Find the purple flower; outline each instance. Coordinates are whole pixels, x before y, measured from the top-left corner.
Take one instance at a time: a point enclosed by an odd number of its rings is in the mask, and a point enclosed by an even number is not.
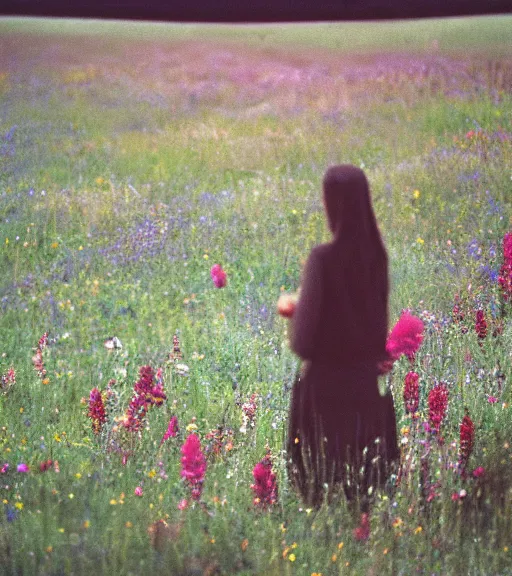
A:
[[[29,472],[29,468],[27,464],[25,463],[21,463],[17,465],[17,472],[22,473],[27,473]]]

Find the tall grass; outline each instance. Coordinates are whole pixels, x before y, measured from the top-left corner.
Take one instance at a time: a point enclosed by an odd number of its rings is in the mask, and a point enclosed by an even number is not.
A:
[[[4,509],[0,517],[0,559],[4,574],[139,574],[148,569],[168,574],[509,574],[512,569],[510,374],[510,304],[505,305],[502,334],[491,336],[502,315],[497,273],[502,261],[501,240],[512,226],[510,17],[400,23],[223,27],[5,19],[0,22],[0,376],[14,366],[17,382],[0,397],[0,465],[10,464],[0,483]],[[391,258],[391,322],[407,307],[425,319],[425,340],[413,366],[420,376],[420,414],[416,420],[405,414],[402,394],[409,361],[401,360],[381,386],[393,389],[406,475],[391,494],[377,493],[372,511],[370,540],[362,544],[351,536],[358,518],[344,500],[318,511],[306,510],[289,487],[283,451],[290,389],[299,363],[287,346],[286,324],[274,311],[279,293],[299,287],[301,268],[312,246],[328,239],[319,187],[326,167],[339,161],[364,167],[371,185],[375,210]],[[148,411],[146,430],[129,438],[131,453],[125,465],[112,442],[143,364],[161,368],[167,402]],[[221,427],[226,435],[220,456],[209,455],[202,500],[180,511],[178,504],[191,496],[180,477],[180,448],[188,433],[195,430],[207,450],[209,431]],[[270,448],[278,481],[279,502],[271,511],[253,505],[252,469]],[[428,392],[440,380],[449,386],[449,406],[440,441],[425,434]],[[116,396],[103,436],[94,436],[87,413],[88,392],[95,387],[105,391],[111,378]],[[467,479],[458,471],[460,422],[467,408],[477,428]],[[43,353],[47,382],[33,368],[34,349],[45,330],[51,340]],[[215,289],[208,271],[213,263],[221,263],[229,276],[226,288]],[[257,393],[255,424],[242,431],[243,405]],[[488,337],[480,343],[473,325],[477,308],[486,311]],[[177,334],[188,376],[167,359]],[[171,415],[177,415],[181,434],[159,446]],[[462,327],[451,318],[456,293],[461,297]],[[124,345],[121,350],[105,350],[104,340],[115,335]],[[59,463],[44,473],[38,467],[48,459]],[[29,474],[15,471],[22,461],[30,466]],[[472,477],[478,467],[486,468],[484,476]]]

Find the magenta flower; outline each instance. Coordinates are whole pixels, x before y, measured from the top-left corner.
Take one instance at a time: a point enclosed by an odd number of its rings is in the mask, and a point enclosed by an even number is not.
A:
[[[179,432],[178,421],[176,416],[172,416],[170,419],[167,430],[163,436],[161,440],[160,445],[162,445],[168,438],[172,437],[176,437],[178,432]]]
[[[27,473],[29,472],[29,468],[27,464],[25,463],[21,463],[17,465],[17,472],[22,473]]]
[[[181,475],[185,480],[191,489],[191,495],[194,500],[199,500],[201,496],[207,465],[205,457],[201,449],[201,444],[198,436],[192,433],[186,439],[181,449],[182,456],[181,460],[182,468]]]
[[[475,478],[479,478],[484,476],[485,474],[485,468],[481,466],[479,466],[473,470],[473,475]]]
[[[214,264],[211,268],[210,273],[214,284],[217,288],[221,288],[226,286],[227,282],[227,274],[222,268],[220,264]]]
[[[492,396],[488,396],[488,402],[491,404],[497,403],[498,401],[498,399],[496,397]]]
[[[278,492],[277,480],[275,474],[272,469],[272,463],[269,453],[253,468],[253,475],[255,482],[250,486],[255,495],[254,502],[255,506],[265,507],[273,505],[277,502]]]
[[[412,361],[423,340],[424,323],[417,317],[412,315],[409,311],[405,310],[395,325],[387,339],[386,350],[391,358],[396,361],[403,353]]]
[[[8,463],[4,463],[0,469],[0,473],[3,474],[7,473],[9,468],[9,464]]]
[[[143,490],[141,486],[137,486],[134,491],[135,496],[142,497],[143,495]]]

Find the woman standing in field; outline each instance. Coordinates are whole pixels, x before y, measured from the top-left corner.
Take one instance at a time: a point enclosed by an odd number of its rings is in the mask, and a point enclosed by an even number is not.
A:
[[[384,484],[389,475],[390,466],[398,460],[395,414],[391,395],[381,396],[378,389],[379,364],[389,359],[385,349],[388,325],[388,272],[387,255],[377,225],[372,207],[367,179],[361,170],[351,165],[332,166],[325,175],[323,183],[323,198],[328,222],[333,238],[331,242],[317,246],[310,253],[303,274],[300,298],[296,304],[288,297],[282,297],[278,304],[279,313],[291,319],[291,348],[303,361],[300,377],[295,382],[292,394],[287,447],[291,481],[307,505],[319,507],[327,496],[329,500],[336,489],[342,486],[348,499],[359,501],[362,512],[368,509],[368,489]]]

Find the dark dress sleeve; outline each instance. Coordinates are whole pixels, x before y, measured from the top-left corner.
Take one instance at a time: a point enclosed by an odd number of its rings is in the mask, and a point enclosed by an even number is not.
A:
[[[290,330],[291,328],[290,344],[293,351],[304,360],[312,359],[315,354],[315,348],[317,344],[317,332],[320,322],[320,314],[322,302],[322,270],[321,261],[317,252],[313,250],[310,255],[304,269],[300,293],[300,297],[291,321]]]

